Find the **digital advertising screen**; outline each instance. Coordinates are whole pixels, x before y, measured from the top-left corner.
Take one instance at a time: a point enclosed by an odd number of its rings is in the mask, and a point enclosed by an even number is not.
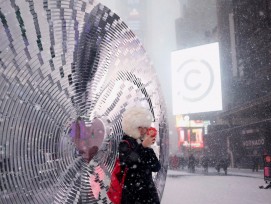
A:
[[[187,147],[192,149],[196,148],[200,148],[201,150],[204,146],[203,137],[203,128],[178,128],[178,138],[179,136],[178,143],[178,147],[182,146]]]
[[[221,76],[220,70],[219,45],[218,42],[204,45],[186,49],[175,51],[171,53],[172,88],[173,106],[173,115],[184,114],[217,111],[222,110]]]

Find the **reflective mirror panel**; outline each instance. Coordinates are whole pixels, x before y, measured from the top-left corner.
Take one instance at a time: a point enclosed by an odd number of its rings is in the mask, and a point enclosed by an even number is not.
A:
[[[110,175],[117,155],[118,144],[122,135],[121,122],[122,114],[127,108],[139,104],[149,109],[153,116],[153,126],[159,130],[159,138],[154,148],[161,161],[162,169],[158,174],[153,175],[161,198],[163,192],[167,170],[168,144],[168,126],[164,102],[156,74],[142,45],[138,39],[120,18],[108,8],[96,1],[90,0],[46,0],[40,1],[2,0],[0,4],[0,119],[0,167],[1,171],[0,182],[0,203],[45,203],[110,203],[105,192],[108,188]]]

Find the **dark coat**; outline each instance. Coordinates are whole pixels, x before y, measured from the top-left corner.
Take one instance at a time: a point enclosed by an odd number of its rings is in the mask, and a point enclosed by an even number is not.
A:
[[[128,167],[124,187],[122,194],[122,204],[143,204],[147,203],[152,204],[158,204],[160,203],[158,195],[157,190],[153,181],[152,176],[152,172],[158,172],[161,167],[160,163],[155,154],[152,148],[145,148],[140,144],[134,138],[124,135],[122,139],[128,141],[129,143],[121,141],[119,145],[119,156],[121,164]]]

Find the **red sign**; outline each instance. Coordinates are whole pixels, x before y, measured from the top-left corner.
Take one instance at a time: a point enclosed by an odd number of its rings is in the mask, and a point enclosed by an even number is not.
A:
[[[204,147],[203,140],[203,128],[180,128],[182,127],[178,128],[178,143],[179,149],[182,145],[183,146],[190,148],[202,148]]]

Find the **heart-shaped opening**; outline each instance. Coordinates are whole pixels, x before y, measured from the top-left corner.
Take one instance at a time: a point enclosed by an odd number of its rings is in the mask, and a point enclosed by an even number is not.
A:
[[[100,148],[104,139],[106,133],[106,129],[104,124],[102,120],[98,118],[94,118],[90,124],[86,124],[84,120],[82,119],[78,120],[72,124],[72,128],[71,135],[72,139],[75,144],[76,148],[82,156],[82,157],[85,161],[89,163],[95,155],[96,155]]]

